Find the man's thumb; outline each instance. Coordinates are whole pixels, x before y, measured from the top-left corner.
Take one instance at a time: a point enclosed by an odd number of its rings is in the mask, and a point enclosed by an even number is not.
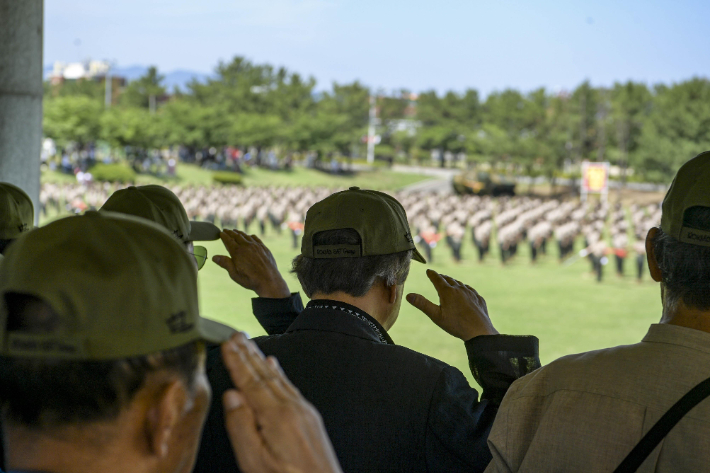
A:
[[[436,305],[423,296],[415,293],[411,293],[406,296],[407,301],[412,305],[424,313],[433,320],[438,318],[440,311],[440,307]]]

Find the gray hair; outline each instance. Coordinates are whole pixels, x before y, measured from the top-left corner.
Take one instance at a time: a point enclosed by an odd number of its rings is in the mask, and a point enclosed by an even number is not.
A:
[[[193,389],[197,371],[205,350],[203,342],[192,342],[182,346],[153,354],[115,360],[91,361],[67,360],[59,358],[36,358],[0,357],[0,401],[8,424],[42,430],[70,425],[83,425],[94,422],[114,421],[133,399],[150,373],[164,369],[181,377],[189,389]],[[51,333],[61,330],[61,321],[49,305],[33,296],[10,293],[5,295],[4,303],[7,310],[7,332],[26,333]]]
[[[387,255],[367,256],[355,258],[340,258],[318,259],[306,257],[299,255],[293,261],[292,270],[297,276],[306,295],[310,298],[316,293],[327,294],[338,292],[343,292],[354,297],[364,296],[373,286],[376,282],[381,281],[388,287],[404,284],[408,275],[412,254],[411,250]],[[337,244],[358,245],[362,243],[359,235],[354,229],[343,229],[317,233],[314,237],[314,245],[332,245]]]
[[[664,286],[664,305],[666,309],[673,310],[677,309],[681,302],[689,307],[701,310],[710,310],[710,247],[684,243],[679,241],[659,229],[652,242],[656,260],[662,274],[662,282]],[[710,230],[710,208],[704,207],[694,207],[687,210],[684,216],[683,226],[706,231]]]

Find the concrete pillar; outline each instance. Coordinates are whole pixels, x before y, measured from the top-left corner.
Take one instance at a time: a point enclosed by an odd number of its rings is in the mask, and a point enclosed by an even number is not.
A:
[[[39,213],[40,159],[42,136],[43,58],[43,0],[0,0],[0,181],[10,182],[20,187],[27,192],[35,204],[36,220]]]

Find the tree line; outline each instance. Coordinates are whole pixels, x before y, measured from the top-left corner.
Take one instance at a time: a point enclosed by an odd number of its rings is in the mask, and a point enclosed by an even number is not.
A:
[[[72,143],[81,149],[101,139],[117,149],[150,150],[180,145],[190,153],[209,148],[230,146],[244,149],[273,150],[281,155],[312,152],[320,159],[364,157],[371,95],[376,95],[378,145],[375,149],[377,157],[392,162],[431,163],[431,155],[452,157],[473,164],[487,162],[532,175],[556,176],[566,163],[601,160],[613,162],[623,170],[631,168],[646,181],[667,181],[684,161],[710,147],[710,80],[696,77],[679,83],[649,86],[638,82],[615,83],[612,87],[594,87],[585,81],[570,92],[555,93],[542,88],[525,93],[512,89],[494,92],[484,98],[475,90],[443,93],[428,91],[415,95],[404,89],[387,93],[370,89],[357,81],[347,84],[333,83],[328,91],[317,92],[315,79],[271,65],[254,63],[240,56],[230,62],[217,65],[213,77],[204,82],[193,81],[182,90],[167,91],[156,68],[151,67],[143,77],[131,82],[119,91],[111,107],[104,106],[104,81],[84,80],[45,85],[44,134],[63,146]]]

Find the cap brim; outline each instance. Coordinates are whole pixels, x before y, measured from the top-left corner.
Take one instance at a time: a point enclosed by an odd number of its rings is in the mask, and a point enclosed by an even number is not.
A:
[[[421,254],[416,247],[413,250],[412,259],[418,262],[426,264],[426,260]]]
[[[228,340],[236,331],[235,329],[226,325],[200,316],[199,323],[199,330],[200,334],[204,340],[211,343],[220,344]]]
[[[220,229],[212,223],[196,221],[190,221],[191,229],[188,239],[190,241],[211,241],[219,239]]]

